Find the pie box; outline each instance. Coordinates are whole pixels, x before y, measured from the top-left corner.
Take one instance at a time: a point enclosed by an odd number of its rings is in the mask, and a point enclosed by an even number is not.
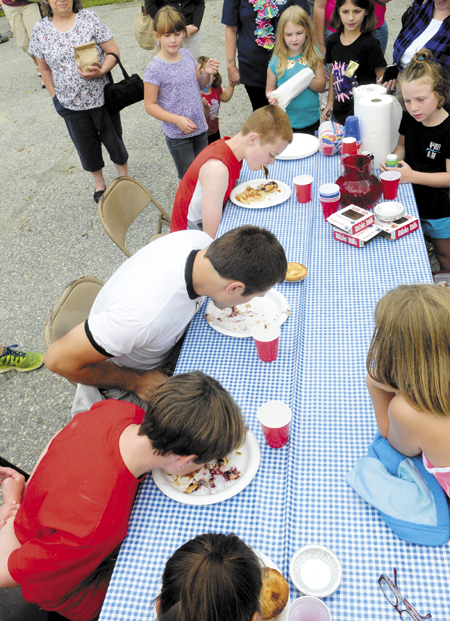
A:
[[[327,219],[329,223],[345,232],[352,234],[358,233],[374,224],[375,218],[374,214],[353,204],[345,208],[330,215]]]
[[[388,222],[382,221],[377,218],[375,219],[375,223],[378,228],[381,229],[381,236],[391,240],[396,240],[405,235],[419,229],[419,218],[405,214],[400,218],[392,222]]]
[[[357,233],[351,234],[341,231],[337,229],[334,230],[334,239],[345,243],[352,246],[361,248],[381,233],[380,227],[373,225],[368,227]]]

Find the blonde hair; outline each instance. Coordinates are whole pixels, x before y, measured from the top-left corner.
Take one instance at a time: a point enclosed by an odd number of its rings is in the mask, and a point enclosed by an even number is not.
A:
[[[293,139],[293,133],[288,115],[278,106],[267,105],[254,111],[248,118],[241,129],[240,134],[244,136],[252,132],[258,133],[261,146],[270,143],[274,143],[279,139],[285,140],[290,144]]]
[[[438,63],[434,61],[432,52],[424,48],[415,54],[404,70],[400,75],[399,80],[400,91],[399,100],[405,108],[402,92],[402,85],[406,82],[416,81],[420,84],[430,84],[434,93],[438,99],[438,109],[441,109],[450,97],[450,78],[445,69]]]
[[[291,23],[304,29],[306,37],[301,51],[302,57],[301,56],[302,64],[307,65],[314,71],[321,61],[321,55],[318,50],[312,23],[305,10],[298,6],[292,6],[285,10],[281,15],[277,29],[277,35],[274,49],[273,56],[277,56],[278,61],[276,71],[277,77],[281,78],[286,70],[288,65],[288,49],[284,39],[284,31],[287,24]]]
[[[377,304],[375,310],[375,328],[367,358],[366,367],[369,374],[374,380],[386,385],[399,392],[411,406],[420,411],[445,417],[450,416],[450,291],[441,286],[425,284],[402,285],[388,292]]]
[[[185,20],[181,13],[171,6],[166,5],[157,11],[154,21],[154,31],[158,36],[162,36],[168,33],[183,32],[185,37],[189,37],[189,33],[187,30]]]

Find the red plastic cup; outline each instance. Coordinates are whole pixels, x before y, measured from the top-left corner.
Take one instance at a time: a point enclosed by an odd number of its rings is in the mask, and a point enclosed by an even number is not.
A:
[[[312,187],[313,177],[309,175],[300,175],[294,178],[294,183],[298,202],[303,203],[307,203],[311,201],[312,191]]]
[[[320,197],[320,200],[325,220],[334,213],[338,211],[340,196],[335,198],[328,198]]]
[[[261,424],[267,444],[273,448],[281,448],[287,444],[289,437],[289,428],[292,415],[291,409],[284,403],[280,401],[270,401],[261,406],[258,411],[258,418]]]
[[[341,155],[341,156],[348,155],[357,155],[357,142],[355,137],[347,137],[342,140]]]
[[[380,176],[382,183],[382,187],[383,195],[385,200],[395,200],[397,196],[399,183],[401,177],[401,173],[397,171],[384,171]]]
[[[280,326],[273,324],[259,324],[253,328],[252,333],[258,354],[260,359],[265,362],[271,362],[277,359],[280,333]]]

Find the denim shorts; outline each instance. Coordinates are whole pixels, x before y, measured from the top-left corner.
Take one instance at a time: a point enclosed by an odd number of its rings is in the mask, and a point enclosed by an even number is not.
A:
[[[113,163],[124,166],[128,159],[128,153],[122,139],[122,128],[119,114],[111,115],[105,106],[98,108],[77,111],[66,108],[61,104],[55,94],[53,101],[56,111],[64,120],[70,135],[79,155],[83,169],[90,172],[101,170],[105,166],[102,154],[102,142],[107,150]]]
[[[178,179],[181,180],[189,167],[192,163],[197,155],[208,145],[208,139],[206,131],[198,135],[179,139],[166,137],[166,142],[177,169]]]
[[[432,239],[450,239],[450,217],[445,218],[435,219],[421,219],[422,228],[425,235],[426,235]]]

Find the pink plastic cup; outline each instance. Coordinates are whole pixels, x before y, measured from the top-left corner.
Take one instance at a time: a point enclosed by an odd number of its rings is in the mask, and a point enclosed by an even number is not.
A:
[[[357,142],[355,137],[347,137],[342,140],[341,155],[342,157],[346,155],[357,155]]]
[[[401,177],[401,173],[397,171],[384,171],[380,176],[382,183],[382,187],[383,195],[385,200],[395,200],[397,196],[399,183]]]
[[[312,191],[312,187],[313,177],[309,175],[300,175],[294,178],[294,183],[298,202],[303,203],[307,203],[311,201]]]
[[[288,612],[288,621],[332,621],[332,619],[330,611],[326,604],[321,600],[312,596],[303,596],[293,601],[290,606]]]
[[[280,333],[280,326],[273,324],[259,324],[253,328],[252,333],[258,354],[260,359],[265,362],[271,362],[277,359]]]
[[[267,444],[273,448],[279,448],[283,447],[287,444],[289,437],[289,428],[292,415],[290,408],[281,401],[270,401],[261,406],[258,411],[258,418],[261,424]]]
[[[340,200],[340,196],[333,198],[326,198],[321,196],[320,199],[325,220],[334,213],[338,211],[339,202]]]

